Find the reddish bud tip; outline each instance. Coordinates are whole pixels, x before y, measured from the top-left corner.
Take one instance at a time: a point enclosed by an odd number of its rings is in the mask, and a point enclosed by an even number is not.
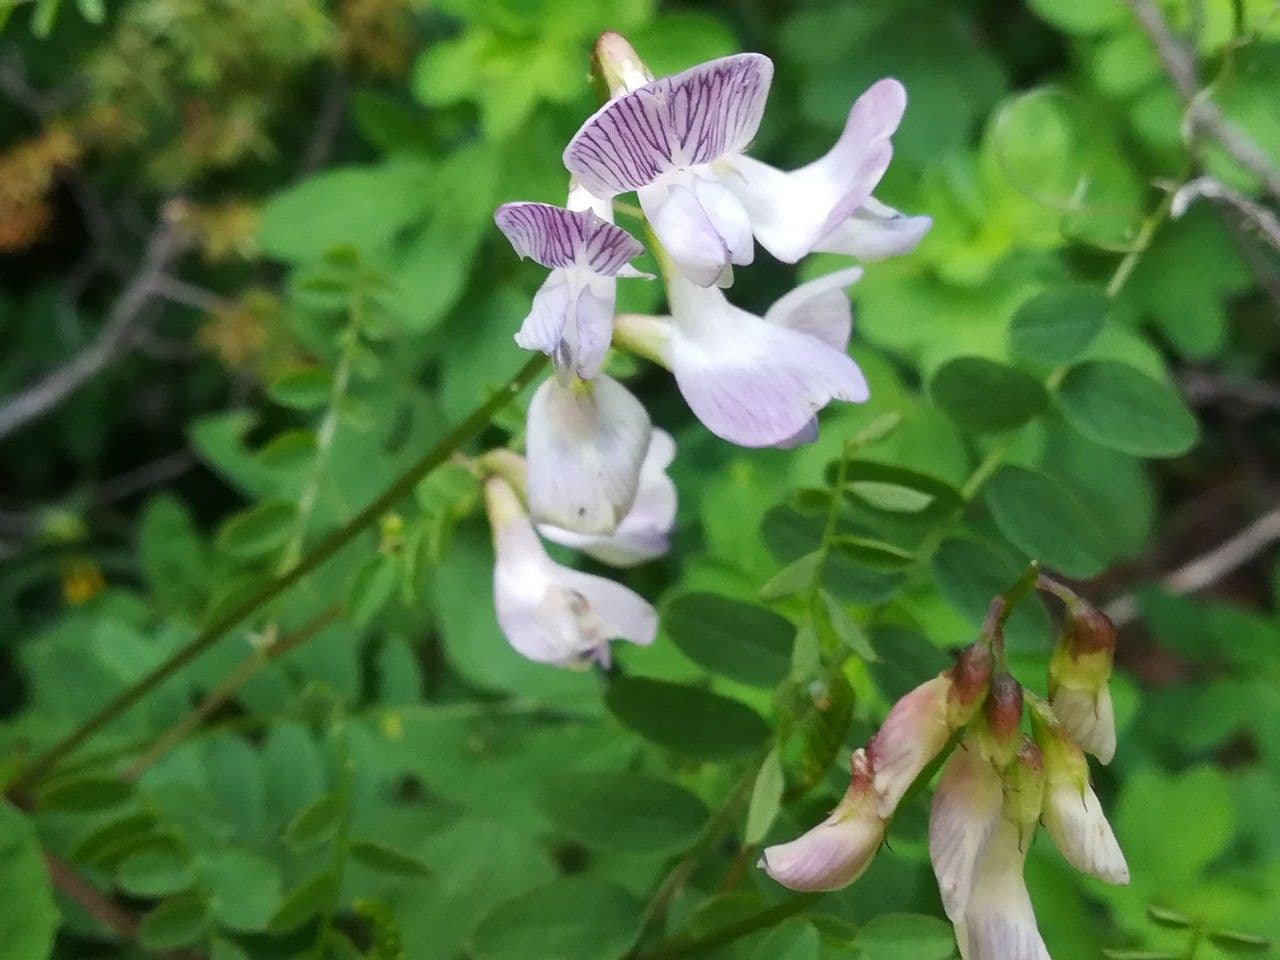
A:
[[[990,694],[984,705],[985,716],[989,729],[995,737],[1002,741],[1012,740],[1016,735],[1020,727],[1023,710],[1023,688],[1009,673],[1001,672],[992,679]]]
[[[1116,630],[1109,618],[1100,610],[1088,604],[1082,603],[1069,612],[1064,628],[1064,642],[1074,658],[1099,653],[1112,654],[1116,645]]]

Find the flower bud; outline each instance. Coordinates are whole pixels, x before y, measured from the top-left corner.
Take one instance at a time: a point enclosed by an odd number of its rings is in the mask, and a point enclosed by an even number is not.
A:
[[[1127,863],[1090,783],[1087,761],[1082,750],[1072,739],[1047,706],[1040,704],[1032,712],[1033,731],[1044,757],[1045,779],[1042,819],[1050,836],[1067,861],[1078,870],[1112,884],[1126,884],[1130,880]]]
[[[758,865],[772,878],[784,886],[797,891],[828,891],[842,888],[854,882],[866,870],[883,840],[886,825],[878,814],[870,762],[864,749],[858,749],[851,757],[852,778],[848,791],[826,820],[791,842],[765,848]]]
[[[1023,737],[1012,763],[1004,772],[1003,797],[1003,817],[1016,827],[1024,850],[1033,837],[1041,813],[1045,780],[1044,760],[1041,750],[1031,738]]]
[[[952,733],[967,724],[979,709],[986,694],[991,675],[991,655],[983,646],[973,645],[963,651],[952,668],[912,690],[895,704],[867,748],[874,773],[875,790],[879,795],[879,813],[884,818],[891,814],[908,788],[946,744]]]
[[[599,75],[612,97],[634,90],[654,80],[654,76],[629,42],[621,35],[611,30],[601,34],[596,43],[593,53],[593,60]]]
[[[981,745],[987,759],[996,770],[1003,770],[1012,762],[1020,746],[1020,728],[1023,710],[1023,691],[1021,686],[1009,673],[1001,671],[992,680],[990,693],[983,706],[983,723],[978,727],[981,737]]]
[[[1106,765],[1114,755],[1116,743],[1114,712],[1108,682],[1112,669],[1116,637],[1115,628],[1103,613],[1090,605],[1077,601],[1068,605],[1066,622],[1049,667],[1049,684],[1050,702],[1057,717],[1065,729],[1078,744]]]

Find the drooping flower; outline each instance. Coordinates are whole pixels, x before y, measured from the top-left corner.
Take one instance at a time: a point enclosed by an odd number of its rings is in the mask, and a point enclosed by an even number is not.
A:
[[[943,769],[932,802],[929,830],[929,852],[945,912],[953,923],[962,920],[970,897],[977,860],[1001,817],[1002,799],[1001,780],[976,737],[969,734],[951,755]]]
[[[671,368],[681,393],[698,419],[715,435],[742,446],[757,447],[787,444],[813,431],[815,414],[832,400],[864,402],[869,394],[863,374],[845,351],[851,327],[851,307],[843,288],[856,281],[862,271],[856,266],[801,285],[776,302],[762,318],[730,304],[720,289],[700,287],[677,274],[669,278],[670,319],[625,315],[618,318],[617,336],[621,342]]]
[[[977,860],[1003,812],[1004,800],[1001,772],[1014,761],[1021,742],[1020,726],[1023,704],[1022,688],[1009,674],[1001,672],[992,677],[990,693],[983,704],[982,716],[974,721],[963,740],[946,763],[933,798],[929,830],[929,852],[946,914],[954,922],[962,920],[970,896]]]
[[[1078,870],[1112,884],[1123,885],[1129,882],[1129,870],[1123,854],[1090,782],[1087,761],[1083,752],[1044,704],[1037,704],[1032,713],[1032,727],[1045,760],[1045,788],[1042,819],[1048,833],[1066,860]]]
[[[550,354],[562,379],[571,372],[584,379],[597,377],[610,344],[618,277],[648,277],[632,268],[628,262],[643,253],[643,247],[628,233],[608,221],[610,203],[602,203],[578,188],[570,193],[571,210],[540,203],[523,202],[503,204],[495,213],[495,221],[521,258],[528,257],[552,271],[535,296],[532,307],[515,338],[520,347]]]
[[[747,53],[710,61],[673,76],[635,85],[647,72],[635,68],[613,71],[615,97],[585,122],[564,151],[565,166],[583,186],[597,196],[609,198],[634,190],[655,233],[681,270],[699,286],[730,285],[733,265],[748,265],[754,257],[752,236],[779,260],[794,262],[815,249],[861,209],[886,169],[893,151],[889,141],[906,107],[905,91],[896,80],[881,80],[855,101],[842,135],[828,155],[789,174],[744,155],[761,121],[773,73],[772,61],[762,55]],[[618,55],[597,47],[598,59]],[[626,43],[615,37],[614,52]]]
[[[877,812],[877,801],[866,750],[858,749],[851,757],[852,778],[848,790],[828,818],[795,840],[766,848],[758,864],[772,878],[784,886],[797,891],[826,891],[838,889],[853,883],[868,867],[883,840],[886,825]]]
[[[1049,955],[1039,932],[1024,877],[1025,861],[1036,827],[1043,795],[1044,777],[1043,759],[1034,742],[1024,738],[1004,776],[1001,812],[977,859],[971,888],[963,919],[955,924],[962,955],[967,960],[1049,960]]]
[[[1081,600],[1068,604],[1063,630],[1049,666],[1049,685],[1050,703],[1057,718],[1076,743],[1104,764],[1111,762],[1117,747],[1114,712],[1109,686],[1116,640],[1115,628],[1105,614]]]
[[[654,427],[650,435],[649,447],[640,468],[639,483],[633,506],[611,534],[586,534],[549,524],[539,524],[539,531],[549,540],[580,550],[602,562],[617,567],[629,567],[661,556],[667,552],[677,510],[677,492],[674,484],[666,472],[675,455],[675,441],[666,431]]]
[[[986,695],[992,668],[991,655],[984,646],[976,644],[964,649],[954,666],[909,692],[894,705],[868,747],[881,817],[891,814],[909,787],[946,744],[951,735],[969,722],[980,707]]]
[[[621,383],[602,375],[591,381],[575,379],[563,387],[555,378],[548,378],[535,392],[528,411],[526,440],[528,501],[534,520],[583,534],[612,534],[632,509],[639,485],[642,465],[650,445],[651,422],[642,404]]]
[[[565,667],[584,667],[594,662],[606,665],[610,662],[609,642],[615,638],[646,646],[655,639],[658,618],[651,604],[618,583],[558,565],[547,555],[518,497],[506,481],[493,475],[484,482],[485,499],[495,547],[494,600],[499,625],[513,649],[530,660]]]

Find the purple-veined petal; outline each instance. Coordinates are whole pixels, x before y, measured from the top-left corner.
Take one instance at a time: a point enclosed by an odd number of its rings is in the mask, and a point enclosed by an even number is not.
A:
[[[733,173],[723,176],[723,182],[740,197],[750,217],[756,238],[775,258],[792,263],[814,250],[816,245],[859,208],[868,199],[889,165],[893,150],[889,140],[905,109],[905,91],[896,80],[887,79],[877,82],[854,103],[841,138],[825,156],[806,166],[788,173],[748,157],[736,156],[725,159]]]
[[[677,491],[666,470],[674,458],[675,444],[670,434],[655,427],[651,434],[649,448],[641,467],[639,486],[633,507],[611,535],[588,535],[550,525],[540,525],[539,531],[550,540],[584,552],[601,562],[617,567],[629,567],[666,554],[677,508]]]
[[[758,129],[772,77],[772,61],[760,54],[745,53],[711,61],[645,85],[609,101],[584,123],[563,152],[564,165],[579,183],[597,196],[608,197],[649,185],[668,172],[711,162],[726,154],[739,153],[749,144]]]
[[[870,864],[884,837],[885,823],[876,813],[876,799],[868,771],[865,751],[857,750],[852,759],[853,775],[850,786],[841,801],[826,820],[791,842],[765,848],[758,865],[774,880],[791,889],[799,891],[828,891],[842,888],[856,881]]]
[[[1026,849],[1017,826],[1002,818],[992,832],[979,859],[963,924],[959,925],[966,937],[966,948],[962,951],[968,960],[1051,960],[1039,931],[1023,876]]]
[[[558,666],[578,667],[609,662],[609,640],[622,639],[641,644],[651,643],[656,634],[657,614],[643,598],[615,582],[575,571],[555,563],[547,554],[511,487],[503,480],[493,476],[485,483],[485,495],[495,543],[494,600],[498,623],[511,646],[526,659]]]
[[[852,307],[846,289],[861,278],[863,271],[861,267],[849,267],[801,284],[776,301],[763,316],[766,321],[783,325],[816,338],[842,352],[847,349],[852,331]]]
[[[832,400],[863,402],[868,394],[865,380],[850,356],[808,335],[765,320],[729,304],[720,289],[701,288],[676,276],[670,284],[673,316],[670,358],[678,386],[693,412],[711,432],[733,443],[750,447],[770,446],[794,438],[825,405]]]
[[[945,765],[933,798],[929,828],[929,852],[945,912],[954,923],[962,920],[972,888],[975,866],[985,844],[1001,815],[1003,794],[999,777],[971,735],[952,754]]]
[[[909,253],[914,250],[932,227],[932,217],[905,215],[869,196],[863,204],[816,244],[814,251],[849,255],[864,261],[875,261]]]
[[[542,203],[518,202],[503,204],[495,213],[494,220],[521,258],[527,257],[550,269],[579,267],[601,276],[617,276],[630,261],[643,253],[643,247],[626,231],[599,217],[590,210],[570,210]]]
[[[591,382],[579,381],[563,387],[553,379],[546,380],[536,391],[529,406],[526,438],[529,507],[536,520],[583,533],[612,533],[630,510],[637,494],[641,465],[648,449],[651,429],[649,417],[641,404],[618,381],[602,376]]]
[[[880,815],[885,818],[892,813],[908,788],[946,744],[951,732],[948,722],[948,699],[952,684],[950,677],[943,673],[916,687],[896,702],[868,746],[868,750],[873,766]]]

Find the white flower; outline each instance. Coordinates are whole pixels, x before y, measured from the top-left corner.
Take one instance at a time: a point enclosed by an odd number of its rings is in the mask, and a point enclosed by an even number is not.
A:
[[[591,381],[575,380],[565,386],[550,377],[536,391],[529,406],[526,439],[529,507],[536,521],[584,534],[612,534],[634,506],[640,479],[641,468],[650,444],[651,422],[640,402],[617,381],[602,375]]]
[[[843,290],[861,275],[857,266],[801,285],[776,302],[762,318],[730,304],[720,289],[699,287],[678,274],[670,278],[668,292],[672,314],[671,318],[618,317],[618,340],[670,367],[690,409],[711,432],[730,442],[749,447],[786,445],[815,432],[814,415],[831,400],[862,402],[869,396],[865,378],[845,351],[851,328],[851,306]]]
[[[618,277],[647,277],[628,264],[644,250],[634,238],[608,220],[611,204],[599,202],[580,188],[570,193],[570,204],[581,209],[565,209],[545,204],[524,202],[503,204],[495,213],[495,221],[520,256],[530,258],[552,271],[535,296],[532,307],[515,338],[520,347],[544,352],[553,357],[562,379],[573,373],[587,380],[597,377],[610,343]]]
[[[955,924],[962,956],[969,960],[1051,960],[1039,931],[1023,874],[1026,851],[1019,825],[1000,817],[983,848],[974,872],[972,888],[963,920]]]
[[[953,922],[962,921],[969,900],[978,858],[1002,815],[1003,794],[1000,776],[986,757],[978,739],[971,734],[954,751],[944,767],[933,798],[929,828],[929,851],[945,912]]]
[[[876,811],[876,798],[865,751],[860,749],[851,757],[852,775],[850,786],[841,801],[826,820],[791,842],[765,848],[758,865],[772,878],[784,886],[797,891],[826,891],[838,889],[853,883],[866,870],[883,840],[886,825]]]
[[[558,565],[548,556],[515,493],[506,481],[495,476],[485,481],[485,497],[495,545],[494,600],[499,625],[513,649],[530,660],[564,667],[581,667],[594,663],[610,663],[609,640],[621,639],[645,646],[653,641],[657,630],[657,613],[647,601],[620,584]]]
[[[952,734],[971,719],[985,696],[991,673],[990,655],[982,646],[974,645],[966,649],[953,667],[909,692],[894,705],[868,747],[881,816],[886,817],[892,813],[908,788],[943,748]]]
[[[1043,801],[1042,820],[1050,836],[1067,861],[1078,870],[1112,884],[1122,885],[1129,883],[1129,869],[1113,831],[1090,784],[1087,761],[1081,749],[1051,712],[1038,705],[1032,714],[1033,728],[1045,760],[1045,791]]]
[[[849,245],[842,226],[863,207],[888,166],[892,151],[889,140],[905,111],[906,93],[896,80],[881,80],[855,101],[842,135],[828,155],[789,174],[743,154],[758,130],[774,71],[770,59],[750,52],[707,62],[675,75],[635,86],[644,70],[619,71],[614,98],[587,120],[565,149],[564,162],[577,181],[596,196],[610,198],[634,189],[657,237],[683,272],[699,286],[730,285],[733,265],[748,265],[754,257],[752,235],[778,259],[794,263],[830,237],[838,249]]]
[[[608,534],[584,534],[550,524],[539,524],[539,532],[549,540],[584,552],[601,562],[617,567],[629,567],[661,556],[667,552],[677,510],[677,492],[674,484],[666,472],[675,455],[675,442],[666,431],[654,427],[651,433],[648,450],[640,468],[639,485],[632,507],[613,532]]]

